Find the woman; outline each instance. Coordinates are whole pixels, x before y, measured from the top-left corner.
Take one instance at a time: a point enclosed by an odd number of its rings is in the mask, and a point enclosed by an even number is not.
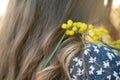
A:
[[[82,52],[83,53],[85,46],[84,45],[80,37],[81,36],[70,37],[72,38],[65,37],[64,41],[61,46],[61,47],[52,58],[45,68],[41,69],[45,61],[52,52],[61,38],[64,32],[65,31],[60,28],[60,25],[66,21],[68,19],[72,19],[78,21],[83,21],[89,23],[90,20],[92,24],[93,23],[97,23],[94,21],[98,21],[100,20],[96,20],[98,17],[97,18],[92,21],[92,19],[89,19],[90,14],[92,14],[91,8],[89,7],[93,4],[90,1],[90,6],[86,5],[86,1],[89,2],[89,0],[75,0],[77,1],[69,0],[13,0],[9,2],[7,11],[6,15],[3,20],[1,25],[0,40],[0,80],[67,80],[71,79],[75,80],[84,79],[88,77],[90,75],[85,75],[84,77],[80,77],[79,79],[73,77],[77,77],[78,76],[74,74],[74,72],[71,73],[72,65],[74,65],[74,55],[75,53],[76,55],[75,56],[81,57],[81,54],[77,54]],[[84,16],[81,14],[84,14],[84,10],[89,12],[87,12]],[[90,76],[89,80],[93,79]],[[67,53],[69,53],[72,55],[67,55]],[[119,66],[116,67],[117,71]],[[97,3],[100,0],[96,0]],[[96,16],[99,15],[96,12]],[[110,53],[114,54],[114,51]],[[116,80],[119,80],[118,76]],[[82,4],[85,6],[87,7],[83,7]],[[65,66],[69,64],[71,65],[67,66]],[[103,78],[106,78],[107,80],[107,76]],[[104,1],[100,1],[101,3]],[[91,45],[95,45],[97,44],[93,44]],[[90,48],[92,47],[87,47]]]

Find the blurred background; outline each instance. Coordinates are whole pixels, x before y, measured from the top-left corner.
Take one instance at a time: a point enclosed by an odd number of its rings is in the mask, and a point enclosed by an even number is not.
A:
[[[0,0],[0,21],[1,19],[4,15],[6,11],[7,5],[9,0]]]
[[[108,13],[110,13],[110,20],[111,20],[112,24],[118,31],[120,36],[120,31],[119,30],[120,30],[120,0],[109,0],[109,2],[111,1],[112,2],[112,7],[110,7],[112,9]],[[4,15],[5,15],[6,9],[7,8],[7,4],[8,4],[9,0],[0,0],[0,22]],[[104,6],[107,6],[107,4],[110,4],[108,3],[108,0],[101,0],[104,1]],[[101,4],[100,6],[102,6]],[[102,12],[101,12],[102,15]],[[108,14],[105,14],[108,15]],[[94,1],[96,3],[95,1]],[[111,32],[113,32],[111,31]],[[92,1],[92,0],[91,0]],[[99,3],[99,2],[98,2]],[[108,5],[109,6],[109,5]],[[114,37],[114,36],[113,36]],[[120,37],[119,38],[120,38]]]
[[[113,19],[111,19],[113,23],[116,27],[116,28],[120,29],[119,25],[120,27],[120,0],[113,0],[112,5],[111,18]],[[8,0],[0,0],[0,21],[1,19],[5,14],[8,2],[10,1]],[[109,0],[104,0],[104,5],[106,6],[108,1]]]

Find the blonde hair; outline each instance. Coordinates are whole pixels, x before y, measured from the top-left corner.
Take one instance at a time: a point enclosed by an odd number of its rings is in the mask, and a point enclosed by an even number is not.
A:
[[[44,61],[49,55],[53,50],[60,39],[64,32],[59,26],[67,20],[70,19],[84,22],[89,23],[89,22],[98,24],[95,21],[99,21],[102,15],[103,21],[104,19],[104,14],[101,15],[99,11],[110,14],[107,10],[103,10],[106,8],[102,5],[104,4],[104,0],[91,0],[93,1],[87,0],[10,0],[8,6],[8,8],[6,14],[1,23],[0,40],[0,80],[35,80],[37,74],[37,79],[46,80],[68,80],[69,76],[67,67],[70,60],[72,56],[84,47],[82,40],[77,36],[70,38],[66,37],[62,45],[57,52],[48,65],[48,67],[43,70],[39,69]],[[107,26],[111,29],[115,31],[110,31],[114,38],[115,40],[117,37],[117,31],[113,26],[111,27]],[[97,8],[95,7],[100,7],[101,11]],[[107,20],[105,19],[106,21],[110,19],[108,17]],[[93,15],[97,15],[94,18]],[[97,22],[101,24],[103,23],[101,22]],[[109,7],[111,6],[106,6]],[[62,58],[60,59],[57,58]]]
[[[75,35],[77,36],[69,37],[66,36],[59,49],[54,56],[50,61],[48,65],[45,69],[41,70],[38,71],[36,75],[36,79],[38,80],[61,80],[60,76],[61,78],[62,76],[64,80],[69,80],[70,78],[68,70],[68,65],[74,55],[84,48],[84,45],[80,36],[79,35]],[[64,33],[64,30],[60,29],[60,27],[59,27],[55,29],[55,31],[54,29],[52,33],[52,30],[50,34],[49,32],[49,38],[47,35],[47,38],[44,42],[42,48],[43,46],[43,50],[45,58],[44,60],[43,58],[43,63],[46,58],[47,58],[46,55],[49,56],[48,53],[50,54],[54,48],[55,48],[57,43],[54,42],[56,41],[58,42]],[[55,75],[57,77],[54,79]],[[40,66],[41,67],[43,64],[40,65]],[[51,47],[52,46],[54,47]]]

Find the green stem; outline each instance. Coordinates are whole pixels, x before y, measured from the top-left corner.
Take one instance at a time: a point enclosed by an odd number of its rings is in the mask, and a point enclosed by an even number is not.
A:
[[[62,42],[66,34],[64,33],[62,37],[53,51],[48,57],[43,64],[41,68],[42,69],[44,69],[52,58],[60,46],[60,45]]]

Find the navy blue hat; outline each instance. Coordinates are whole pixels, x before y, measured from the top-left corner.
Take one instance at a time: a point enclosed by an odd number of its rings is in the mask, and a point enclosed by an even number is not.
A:
[[[80,51],[76,54],[75,55],[71,60],[68,67],[69,68],[69,72],[71,79],[72,80],[120,80],[120,56],[118,56],[117,51],[114,50],[107,46],[100,45],[93,43],[87,43],[85,48],[84,52]]]

